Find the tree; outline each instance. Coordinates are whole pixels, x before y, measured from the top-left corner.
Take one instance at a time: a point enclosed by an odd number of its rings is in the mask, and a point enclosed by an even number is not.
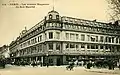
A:
[[[111,10],[110,14],[109,12],[110,20],[114,21],[119,20],[120,20],[120,0],[107,0],[107,1],[109,5],[108,5]]]

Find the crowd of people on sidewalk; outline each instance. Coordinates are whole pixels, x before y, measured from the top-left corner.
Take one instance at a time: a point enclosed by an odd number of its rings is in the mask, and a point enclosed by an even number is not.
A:
[[[38,60],[39,61],[33,61],[27,62],[29,61],[23,61],[13,62],[9,63],[12,65],[21,66],[26,66],[27,65],[35,67],[36,66],[40,65],[42,68],[43,64],[42,62]]]
[[[67,63],[69,64],[66,68],[67,70],[71,69],[69,70],[73,70],[74,67],[78,66],[82,66],[88,69],[91,69],[91,67],[96,68],[108,68],[110,70],[114,70],[114,68],[119,68],[120,71],[120,63],[116,63],[116,62],[111,60],[107,61],[98,61],[94,62],[92,61],[82,62],[84,61],[79,62],[78,60],[72,60]],[[31,62],[25,61],[20,61],[7,63],[9,64],[19,66],[26,66],[26,65],[35,67],[36,66],[42,66],[40,67],[45,66],[49,67],[49,63],[47,62],[43,64],[41,61],[37,60],[38,61],[29,61]],[[7,64],[5,61],[1,60],[0,61],[0,67],[1,65],[4,69],[5,68],[5,64]]]
[[[109,61],[111,60],[107,61],[98,61],[93,63],[91,62],[87,62],[86,67],[88,69],[92,68],[90,67],[97,68],[108,68],[110,70],[114,70],[115,68],[119,68],[120,71],[120,63],[118,64],[114,61]]]
[[[100,68],[98,69],[102,68],[100,69],[104,68],[108,68],[110,70],[114,70],[115,68],[119,68],[120,71],[120,63],[118,63],[114,61],[110,60],[106,61],[97,61],[95,62],[89,61],[85,63],[83,62],[84,63],[79,63],[78,60],[74,61],[72,60],[66,68],[68,71],[68,69],[73,70],[74,67],[77,66],[83,66],[88,69],[91,69],[91,67],[96,68]]]

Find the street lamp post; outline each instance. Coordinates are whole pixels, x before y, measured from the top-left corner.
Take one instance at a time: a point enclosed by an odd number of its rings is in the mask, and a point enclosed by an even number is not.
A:
[[[48,62],[49,58],[48,60],[48,54],[46,54],[47,58],[47,64],[46,64],[48,68],[49,64],[49,60]]]

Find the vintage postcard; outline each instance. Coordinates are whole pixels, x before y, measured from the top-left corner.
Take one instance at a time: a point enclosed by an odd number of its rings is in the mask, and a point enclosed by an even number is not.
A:
[[[83,75],[81,74],[88,75],[120,75],[120,8],[120,0],[0,0],[0,75]]]

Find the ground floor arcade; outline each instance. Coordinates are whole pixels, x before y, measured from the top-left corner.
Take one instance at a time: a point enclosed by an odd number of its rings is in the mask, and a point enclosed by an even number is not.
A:
[[[52,66],[55,65],[59,66],[62,65],[68,65],[69,63],[69,61],[70,63],[72,59],[75,63],[76,60],[77,62],[83,64],[81,65],[85,65],[87,62],[92,61],[90,62],[95,62],[99,60],[103,61],[106,60],[112,60],[117,62],[115,63],[119,62],[120,64],[120,56],[101,56],[87,55],[46,55],[42,56],[28,56],[12,58],[10,60],[13,62],[19,62],[24,61],[28,62],[37,61],[35,62],[40,61],[44,67],[47,63],[50,63],[48,64]]]

